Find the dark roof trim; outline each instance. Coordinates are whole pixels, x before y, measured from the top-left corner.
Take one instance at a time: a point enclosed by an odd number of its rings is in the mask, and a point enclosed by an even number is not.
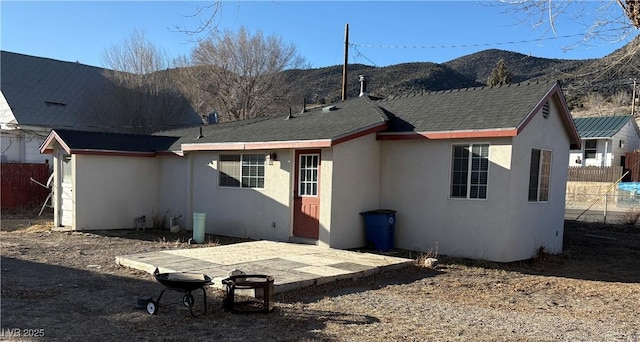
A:
[[[219,143],[190,143],[181,145],[181,150],[185,152],[194,151],[218,151],[249,150],[282,149],[324,148],[331,147],[344,142],[385,130],[387,127],[386,121],[370,127],[359,130],[345,135],[330,139],[303,140],[281,141],[249,142]]]
[[[400,140],[423,139],[439,140],[440,139],[457,139],[480,138],[512,137],[517,135],[517,129],[493,129],[491,130],[477,130],[455,131],[425,132],[400,132],[396,133],[392,132],[383,132],[378,134],[378,140]]]

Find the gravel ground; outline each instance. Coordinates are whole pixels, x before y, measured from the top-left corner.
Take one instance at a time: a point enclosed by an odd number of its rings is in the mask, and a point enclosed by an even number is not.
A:
[[[603,225],[566,221],[564,252],[560,255],[541,254],[533,260],[506,264],[441,257],[436,269],[414,266],[357,280],[345,280],[285,293],[275,297],[273,313],[268,314],[236,315],[222,310],[222,291],[207,289],[209,314],[195,318],[190,317],[186,308],[180,305],[163,306],[156,317],[134,307],[139,296],[157,296],[163,287],[148,274],[115,265],[115,255],[172,248],[199,248],[187,244],[188,234],[172,234],[166,231],[120,231],[81,233],[51,231],[51,221],[2,216],[0,237],[1,256],[0,340],[31,341],[186,341],[426,341],[497,341],[640,341],[640,230],[638,226]],[[242,240],[208,235],[207,246],[238,242]],[[180,295],[165,294],[168,300],[180,301]],[[196,311],[201,308],[202,298],[196,294]],[[415,253],[399,251],[400,255],[416,257]]]

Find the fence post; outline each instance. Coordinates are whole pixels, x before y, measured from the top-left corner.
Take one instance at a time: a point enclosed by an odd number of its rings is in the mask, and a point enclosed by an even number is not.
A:
[[[609,194],[605,193],[604,200],[604,206],[603,219],[603,223],[606,224],[607,214],[608,199],[608,195]]]

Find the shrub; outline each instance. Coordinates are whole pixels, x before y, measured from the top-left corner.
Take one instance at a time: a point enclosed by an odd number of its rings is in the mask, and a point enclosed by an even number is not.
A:
[[[634,225],[638,224],[639,221],[640,223],[640,208],[632,208],[624,212],[620,221],[621,224],[630,225]]]

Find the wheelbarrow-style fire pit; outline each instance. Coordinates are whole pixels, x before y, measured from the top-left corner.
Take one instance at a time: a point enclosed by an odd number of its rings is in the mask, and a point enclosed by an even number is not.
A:
[[[164,293],[168,290],[180,292],[184,294],[182,301],[183,305],[189,308],[189,312],[192,317],[197,317],[192,308],[193,308],[195,302],[194,297],[190,292],[200,289],[202,290],[203,302],[203,314],[206,314],[207,310],[207,303],[205,286],[211,284],[212,278],[204,274],[198,273],[183,272],[167,273],[159,273],[158,268],[154,273],[156,280],[165,286],[157,300],[151,300],[147,303],[146,308],[148,313],[154,315],[158,313],[161,299]]]

